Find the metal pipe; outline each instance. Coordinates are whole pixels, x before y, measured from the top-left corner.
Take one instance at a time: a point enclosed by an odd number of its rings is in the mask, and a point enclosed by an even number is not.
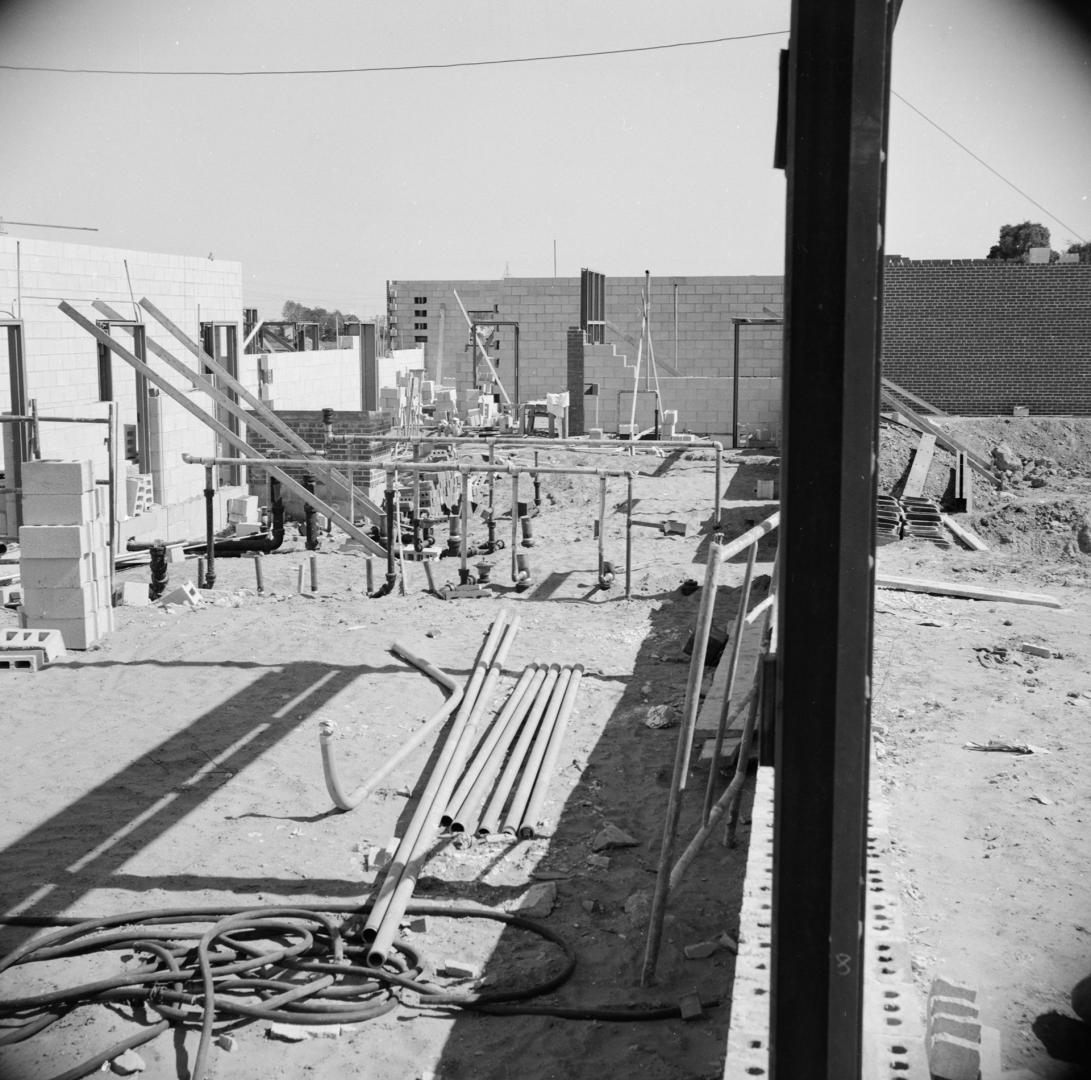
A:
[[[430,847],[433,832],[438,826],[438,820],[469,754],[479,716],[495,683],[520,623],[520,617],[516,614],[503,629],[502,637],[484,680],[481,693],[466,714],[448,758],[443,762],[446,746],[429,782],[429,788],[421,800],[421,805],[427,804],[424,813],[415,813],[413,821],[419,824],[403,856],[403,849],[411,838],[408,830],[399,848],[364,931],[366,942],[369,928],[373,931],[369,944],[368,962],[376,967],[385,961],[401,918],[414,890],[418,873]],[[384,890],[386,901],[380,917],[376,920]],[[396,874],[398,880],[388,891],[387,882]]]
[[[456,788],[440,821],[442,827],[450,827],[452,832],[462,832],[464,827],[459,815],[467,801],[469,795],[476,787],[497,746],[503,744],[505,750],[516,733],[512,731],[508,742],[504,742],[506,729],[513,716],[519,715],[519,708],[540,668],[538,664],[532,664],[524,670],[486,736],[474,752],[473,758],[459,784]],[[528,709],[532,699],[528,699],[525,704]]]
[[[702,813],[702,823],[707,825],[713,804],[717,773],[724,740],[740,655],[753,577],[757,546],[753,544],[748,550],[748,559],[740,592],[724,695],[719,714]]]
[[[509,757],[501,776],[481,818],[477,831],[477,836],[485,836],[499,831],[502,812],[520,771],[524,766],[531,746],[535,739],[541,720],[560,674],[560,665],[552,664],[547,670],[543,680],[539,685],[515,747]]]
[[[565,689],[556,720],[551,731],[548,744],[518,830],[520,839],[529,839],[541,834],[539,828],[541,811],[551,778],[555,770],[560,749],[575,702],[583,672],[583,665],[577,664],[573,668]]]
[[[458,744],[489,664],[493,659],[507,624],[509,611],[502,608],[486,637],[466,685],[454,721],[404,834],[372,907],[369,918],[362,931],[363,940],[368,944],[373,941],[415,845],[425,827],[435,797],[453,760]]]
[[[318,563],[317,556],[311,555],[309,559],[310,569],[310,587],[312,592],[317,593],[319,588],[318,581]]]
[[[536,507],[540,507],[541,503],[540,484],[539,451],[535,449],[534,454],[534,470],[532,476],[534,491],[534,502]]]
[[[204,491],[206,503],[205,509],[206,515],[206,537],[207,545],[204,583],[200,587],[212,590],[216,579],[215,567],[214,518],[214,504],[215,490],[212,465],[206,465],[205,472],[205,487]]]
[[[517,557],[519,520],[518,509],[518,499],[519,473],[512,475],[511,494],[511,564],[511,574],[513,582],[518,583],[521,579]]]
[[[604,587],[605,541],[605,527],[607,479],[604,475],[600,475],[599,492],[598,538],[597,559],[597,568],[599,585]]]
[[[699,706],[699,695],[717,590],[717,574],[726,550],[718,533],[713,539],[708,552],[705,580],[697,616],[684,707],[684,715],[677,740],[674,768],[669,790],[669,795],[641,978],[641,986],[647,986],[653,977],[660,944],[667,897],[669,871],[681,808],[682,794],[686,786],[690,756]]]
[[[398,471],[428,473],[452,472],[473,474],[490,473],[511,475],[534,471],[532,466],[513,463],[499,464],[495,466],[458,463],[398,461]],[[360,461],[323,462],[312,459],[266,458],[252,457],[244,463],[250,467],[275,469],[306,466],[317,472],[350,465],[363,467],[369,463]],[[609,477],[622,477],[630,474],[630,470],[604,470],[592,467],[578,467],[540,466],[536,471],[549,475],[582,475],[595,476],[603,474]],[[241,459],[184,454],[181,459],[188,464],[208,465],[231,464],[238,466]]]
[[[394,548],[393,535],[396,491],[395,486],[396,480],[394,471],[387,471],[387,485],[385,491],[385,501],[384,513],[386,528],[386,593],[392,592],[397,579],[394,562]]]
[[[626,522],[625,557],[626,562],[625,581],[625,593],[626,599],[631,599],[632,571],[632,514],[633,492],[633,479],[631,475],[627,478]]]
[[[338,775],[333,748],[335,728],[331,721],[322,721],[320,733],[320,747],[327,790],[335,805],[342,811],[352,810],[377,788],[380,783],[427,739],[438,731],[463,698],[463,690],[455,680],[426,660],[417,656],[398,643],[391,645],[391,651],[417,668],[441,685],[448,693],[448,697],[430,718],[401,745],[397,752],[376,770],[351,793],[346,793]]]
[[[262,565],[263,555],[260,551],[253,554],[253,560],[255,569],[256,589],[258,593],[264,593],[263,569]]]
[[[522,776],[515,792],[501,831],[506,834],[515,836],[522,821],[547,748],[548,742],[556,722],[564,692],[572,676],[572,668],[561,668],[551,694],[533,744],[526,759]]]
[[[460,549],[460,584],[469,584],[468,557],[468,542],[470,503],[469,496],[469,474],[463,471],[462,479],[460,511],[462,524],[462,535]]]
[[[304,506],[305,530],[305,545],[308,550],[313,551],[317,550],[319,546],[316,523],[316,512],[314,506],[305,501]],[[314,476],[308,473],[303,475],[301,481],[304,488],[312,494],[316,492]]]

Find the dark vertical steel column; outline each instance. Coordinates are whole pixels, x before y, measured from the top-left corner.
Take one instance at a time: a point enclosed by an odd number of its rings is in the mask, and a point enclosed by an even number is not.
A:
[[[26,387],[26,372],[22,321],[6,321],[8,360],[10,386],[10,408],[14,415],[27,415],[30,409]],[[28,424],[11,424],[11,443],[13,451],[13,460],[7,463],[7,486],[17,489],[22,488],[22,464],[31,459],[31,430]],[[14,536],[17,532],[17,527],[23,523],[22,510],[22,492],[14,496],[15,522],[8,522],[8,529]]]
[[[787,182],[784,514],[781,527],[779,678],[783,712],[775,736],[776,788],[772,949],[771,1064],[776,1080],[806,1077],[842,1080],[860,1076],[861,1061],[866,831],[874,565],[874,516],[879,376],[885,128],[888,91],[890,5],[882,0],[850,0],[834,5],[812,0],[793,0],[787,118]]]
[[[379,382],[376,349],[376,327],[374,323],[364,323],[359,325],[360,337],[360,357],[362,377],[361,381],[362,393],[362,408],[364,412],[376,411],[379,406]]]

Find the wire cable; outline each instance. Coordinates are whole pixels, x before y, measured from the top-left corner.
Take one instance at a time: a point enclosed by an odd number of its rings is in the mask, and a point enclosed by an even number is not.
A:
[[[1084,237],[1031,196],[1016,185],[934,120],[896,91],[892,90],[891,94],[999,179],[1061,226],[1069,231],[1081,242],[1086,242]]]
[[[191,77],[234,77],[365,74],[453,69],[508,65],[642,53],[718,44],[787,35],[788,29],[624,48],[553,54],[465,61],[335,68],[220,70],[155,70],[76,68],[40,65],[0,64],[2,70],[72,74]]]

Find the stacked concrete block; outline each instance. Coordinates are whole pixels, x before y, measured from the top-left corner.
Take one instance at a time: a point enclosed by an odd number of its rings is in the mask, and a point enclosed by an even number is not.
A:
[[[86,461],[37,461],[24,464],[22,481],[24,525],[20,529],[20,572],[23,591],[21,619],[24,629],[57,629],[69,649],[86,649],[113,629],[107,501],[105,488],[95,489],[92,462]]]
[[[934,1080],[978,1080],[981,1067],[982,1028],[979,1019],[975,990],[937,977],[931,985],[928,1002],[927,1031],[927,1044],[930,1073]]]

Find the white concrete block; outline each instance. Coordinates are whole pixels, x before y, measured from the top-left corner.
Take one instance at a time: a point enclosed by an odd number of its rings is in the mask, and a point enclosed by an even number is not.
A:
[[[59,631],[66,649],[82,650],[87,649],[97,641],[99,636],[98,619],[92,611],[80,619],[62,619],[27,616],[22,619],[25,629],[53,629]]]
[[[38,588],[26,587],[21,608],[27,616],[38,618],[81,619],[99,607],[98,586],[93,581],[74,588]]]
[[[91,555],[70,559],[59,559],[49,558],[43,559],[21,558],[20,563],[20,578],[25,588],[69,588],[78,587],[95,579],[95,566]]]
[[[24,496],[42,494],[80,494],[94,490],[93,466],[91,460],[44,460],[24,463],[22,469],[22,488]]]
[[[25,525],[74,525],[93,520],[97,517],[95,491],[79,493],[37,494],[23,494],[23,520]]]
[[[39,525],[22,526],[19,531],[19,540],[22,556],[28,559],[66,559],[81,558],[104,546],[101,523],[97,521],[80,525]]]

